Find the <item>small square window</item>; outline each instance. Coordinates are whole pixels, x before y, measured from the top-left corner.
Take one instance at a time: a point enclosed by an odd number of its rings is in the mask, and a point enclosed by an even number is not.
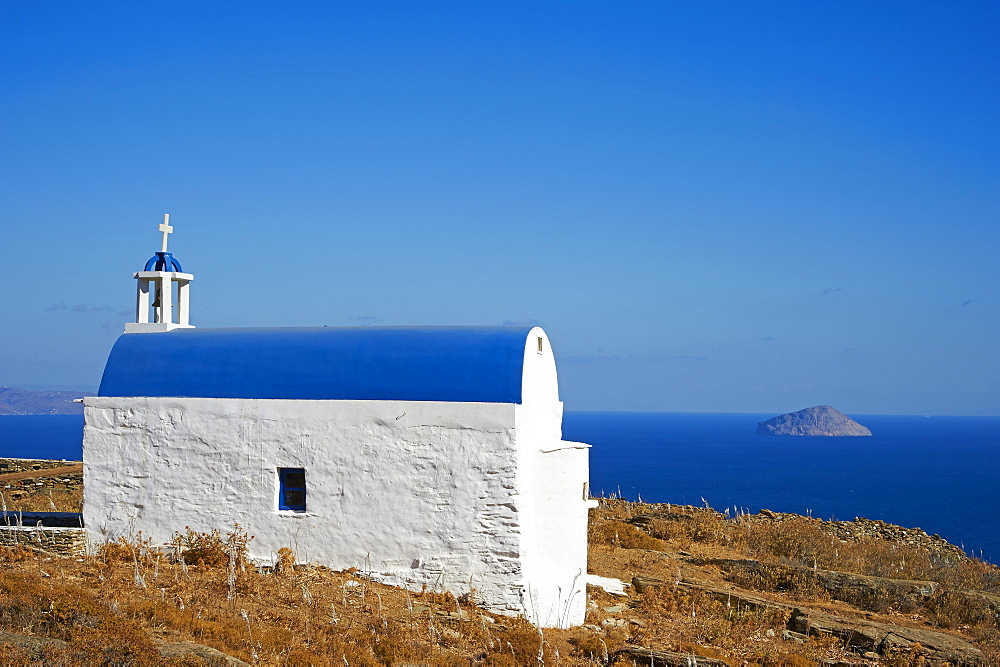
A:
[[[301,468],[278,468],[279,486],[278,509],[306,512],[306,489],[305,470]]]

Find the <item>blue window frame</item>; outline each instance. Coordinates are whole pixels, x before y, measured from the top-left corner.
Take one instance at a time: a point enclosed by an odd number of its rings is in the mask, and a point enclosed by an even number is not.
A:
[[[301,468],[278,468],[279,488],[278,509],[283,510],[289,510],[302,512],[306,511],[306,487],[305,470]]]

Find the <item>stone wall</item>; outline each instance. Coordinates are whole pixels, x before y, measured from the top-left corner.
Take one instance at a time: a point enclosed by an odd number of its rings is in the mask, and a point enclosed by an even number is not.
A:
[[[937,534],[929,535],[920,528],[907,528],[887,523],[883,521],[863,518],[858,517],[851,521],[827,521],[823,527],[840,539],[856,541],[868,538],[884,539],[896,543],[927,550],[960,558],[966,557],[965,552],[959,547],[948,542]]]
[[[30,471],[50,469],[74,465],[82,465],[82,461],[56,460],[33,459],[11,458],[0,458],[0,475]]]
[[[868,539],[880,539],[912,547],[924,549],[943,556],[961,559],[967,556],[961,548],[948,542],[937,534],[929,535],[919,527],[907,528],[887,523],[883,521],[857,517],[852,521],[824,521],[810,517],[809,520],[814,522],[819,527],[842,541],[860,541]],[[750,516],[751,520],[778,522],[788,520],[803,520],[802,516],[795,514],[781,513],[763,509],[758,515]]]
[[[0,458],[0,490],[8,501],[37,493],[53,490],[70,490],[83,489],[82,461]],[[9,526],[0,524],[0,547],[14,548],[20,545],[50,553],[69,556],[83,556],[86,552],[86,536],[83,528],[44,527],[34,526]]]
[[[83,556],[86,552],[86,536],[84,528],[55,528],[8,526],[0,526],[0,546],[12,548],[20,545],[50,553],[69,556]]]
[[[0,490],[7,499],[14,500],[32,494],[54,490],[81,490],[83,485],[82,461],[23,459],[0,459]]]

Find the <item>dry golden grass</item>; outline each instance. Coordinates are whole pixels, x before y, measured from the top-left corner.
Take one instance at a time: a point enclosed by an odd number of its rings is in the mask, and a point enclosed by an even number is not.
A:
[[[5,494],[2,499],[4,505],[8,511],[37,512],[80,512],[82,505],[82,489],[47,489],[40,491],[15,498]]]
[[[60,639],[69,645],[35,650],[0,644],[0,664],[95,664],[120,665],[173,664],[161,657],[153,640],[193,641],[254,664],[330,665],[426,664],[431,665],[604,665],[617,649],[630,645],[683,652],[750,665],[805,665],[849,656],[836,639],[810,640],[802,644],[781,640],[788,613],[772,609],[749,610],[727,605],[693,586],[654,588],[623,598],[592,588],[588,591],[587,627],[540,632],[525,621],[493,615],[443,592],[414,593],[368,581],[360,572],[296,565],[293,551],[282,549],[274,568],[257,569],[246,556],[252,537],[238,527],[206,534],[187,531],[162,550],[142,538],[111,543],[85,559],[60,559],[22,549],[0,549],[0,631]],[[802,565],[878,576],[941,581],[941,592],[902,618],[898,610],[877,608],[892,602],[872,600],[873,612],[894,614],[893,619],[957,630],[978,642],[992,660],[1000,641],[995,612],[986,601],[978,606],[956,592],[960,589],[997,590],[998,568],[972,559],[943,559],[925,551],[875,539],[841,543],[808,518],[777,522],[730,520],[707,508],[670,508],[673,518],[663,518],[667,506],[605,500],[590,516],[590,572],[629,580],[637,574],[677,582],[682,576],[709,584],[739,586],[775,600],[821,605],[841,614],[856,608],[831,599],[810,577],[788,573],[787,565]],[[769,566],[751,576],[705,564],[695,559],[750,558]],[[635,525],[628,520],[659,513],[660,517]],[[185,664],[203,664],[191,656]]]
[[[144,540],[112,542],[87,559],[54,559],[23,550],[0,549],[0,630],[69,641],[65,649],[48,649],[44,657],[9,645],[0,651],[0,663],[15,665],[34,664],[43,657],[50,664],[163,664],[152,638],[193,641],[256,664],[369,665],[415,663],[447,665],[468,664],[470,659],[495,665],[554,664],[575,660],[583,651],[570,642],[574,631],[539,631],[524,620],[496,616],[445,593],[413,593],[372,582],[351,571],[337,572],[321,567],[291,566],[294,555],[286,549],[278,567],[258,571],[245,556],[249,536],[238,528],[229,532],[179,534],[168,554],[155,550]]]

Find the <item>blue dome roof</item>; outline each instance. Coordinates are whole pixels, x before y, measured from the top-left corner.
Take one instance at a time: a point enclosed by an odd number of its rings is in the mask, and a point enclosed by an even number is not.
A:
[[[319,328],[178,329],[164,333],[122,334],[112,349],[103,376],[98,396],[127,397],[202,397],[211,398],[385,400],[520,403],[525,347],[530,327],[369,327]]]

